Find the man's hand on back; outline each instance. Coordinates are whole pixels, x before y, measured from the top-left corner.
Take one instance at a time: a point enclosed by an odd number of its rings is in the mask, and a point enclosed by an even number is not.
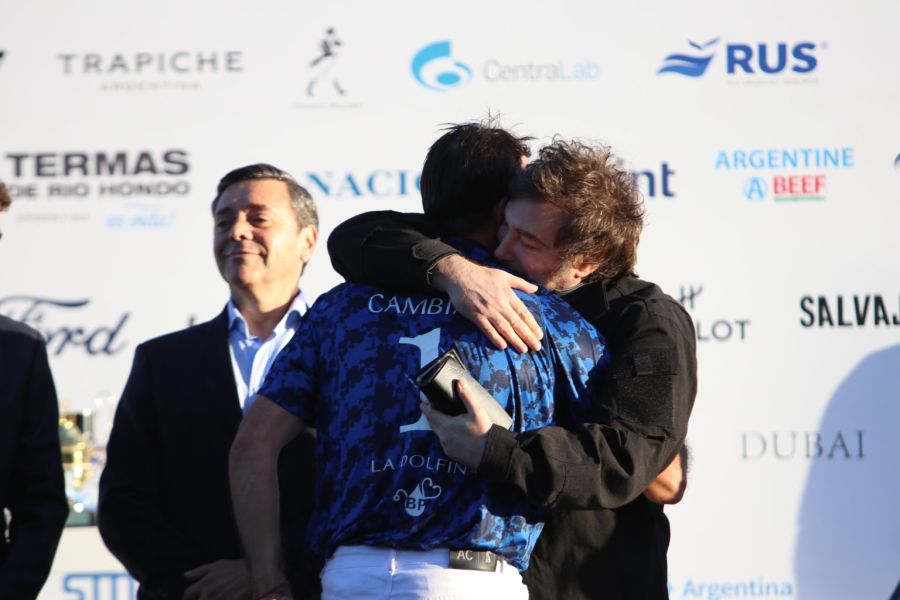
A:
[[[185,577],[193,583],[185,590],[184,600],[243,600],[250,597],[249,575],[245,561],[241,559],[235,560],[220,560],[202,565],[185,573]]]
[[[516,289],[528,293],[535,293],[539,287],[521,278],[502,270],[481,266],[458,255],[450,255],[440,260],[434,267],[431,281],[435,288],[447,293],[456,310],[463,316],[477,325],[497,348],[505,349],[508,344],[518,351],[539,350],[543,334],[534,317],[512,290]]]

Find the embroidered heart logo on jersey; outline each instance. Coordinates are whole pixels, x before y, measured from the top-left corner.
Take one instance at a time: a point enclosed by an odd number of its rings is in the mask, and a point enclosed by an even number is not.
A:
[[[442,489],[440,485],[435,484],[430,477],[422,480],[410,494],[405,489],[400,489],[395,492],[393,499],[396,502],[402,502],[406,511],[410,516],[417,517],[423,513],[428,502],[435,499],[441,495]]]

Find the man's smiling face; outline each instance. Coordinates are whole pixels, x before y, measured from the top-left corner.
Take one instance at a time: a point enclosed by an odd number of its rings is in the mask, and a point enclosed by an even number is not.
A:
[[[276,285],[287,280],[298,283],[304,261],[312,251],[308,237],[299,225],[291,203],[289,190],[285,182],[269,179],[242,181],[230,186],[220,195],[214,214],[214,253],[220,273],[232,288],[247,289]]]

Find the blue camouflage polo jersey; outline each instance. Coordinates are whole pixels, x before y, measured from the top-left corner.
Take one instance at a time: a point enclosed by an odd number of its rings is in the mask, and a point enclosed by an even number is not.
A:
[[[482,480],[470,469],[447,458],[419,407],[420,393],[411,379],[415,371],[454,345],[471,373],[511,414],[516,432],[554,424],[554,398],[583,421],[591,417],[587,375],[596,367],[605,368],[609,361],[601,335],[565,303],[549,292],[520,296],[545,332],[541,351],[521,354],[513,350],[499,350],[471,323],[458,314],[445,297],[396,295],[370,286],[343,283],[320,297],[305,316],[297,333],[275,361],[260,393],[317,429],[317,508],[310,521],[307,539],[313,549],[327,557],[340,545],[365,545],[420,550],[438,548],[491,550],[507,558],[516,567],[523,571],[542,527],[543,512],[500,488]],[[494,264],[493,258],[483,247],[456,239],[453,243],[468,257],[483,264]]]

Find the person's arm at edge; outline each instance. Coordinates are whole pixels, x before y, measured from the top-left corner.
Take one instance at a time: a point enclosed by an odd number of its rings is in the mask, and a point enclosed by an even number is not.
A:
[[[26,403],[16,462],[13,472],[10,507],[13,519],[10,524],[10,543],[7,558],[0,567],[0,595],[23,596],[36,595],[46,580],[68,513],[65,493],[58,433],[58,404],[45,346],[42,341],[34,340],[29,365]]]
[[[650,464],[647,469],[636,468],[639,464],[656,463],[661,470],[671,458],[660,459],[667,440],[653,439],[616,427],[585,422],[579,429],[568,430],[558,426],[551,426],[518,435],[494,425],[487,432],[483,454],[477,468],[479,474],[490,481],[511,485],[520,490],[533,505],[554,508],[617,508],[639,497],[659,472]]]
[[[585,423],[570,430],[553,426],[519,434],[494,426],[487,432],[483,454],[477,468],[480,475],[494,482],[509,484],[518,489],[533,505],[569,508],[617,508],[637,498],[674,457],[683,444],[696,387],[695,336],[692,321],[680,306],[666,305],[667,327],[648,327],[646,311],[637,311],[622,320],[613,334],[622,338],[610,345],[618,349],[623,359],[649,349],[666,348],[675,365],[673,373],[651,376],[660,378],[652,401],[645,404],[629,399],[636,392],[618,382],[604,381],[598,388],[600,406],[655,406],[665,409],[666,427],[661,427],[638,416],[614,414],[602,420],[604,424]]]
[[[421,403],[420,408],[426,416],[443,446],[445,453],[458,463],[474,468],[484,464],[490,464],[491,459],[483,460],[487,444],[488,432],[493,428],[502,436],[499,432],[505,430],[492,424],[482,408],[469,395],[468,388],[462,380],[457,383],[457,390],[467,409],[467,414],[453,417],[444,414],[434,409],[426,402]],[[687,447],[685,444],[668,465],[648,486],[642,494],[649,500],[659,504],[676,504],[682,499],[687,483],[686,471],[687,459]],[[555,428],[557,434],[565,430]],[[496,446],[490,451],[496,452]]]
[[[229,475],[234,515],[250,572],[251,591],[254,598],[262,594],[277,592],[284,594],[288,587],[283,564],[280,537],[280,512],[278,482],[278,457],[282,448],[301,431],[302,421],[264,396],[258,395],[241,424],[232,446],[229,458]]]

